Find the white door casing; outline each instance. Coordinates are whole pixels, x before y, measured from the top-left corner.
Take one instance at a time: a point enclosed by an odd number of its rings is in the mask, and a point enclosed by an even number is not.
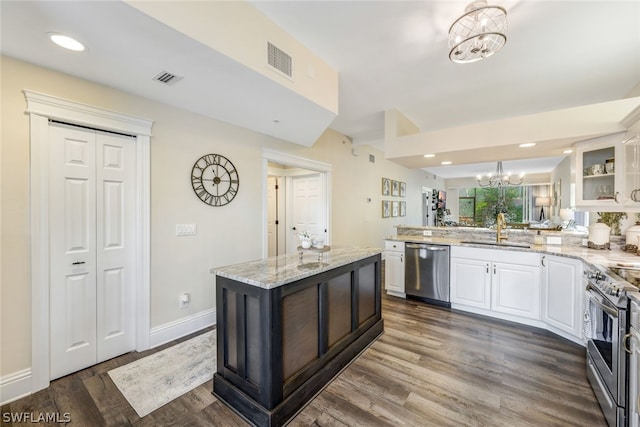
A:
[[[323,211],[326,231],[324,234],[325,244],[330,246],[331,242],[331,188],[332,166],[329,164],[316,161],[269,149],[263,149],[263,198],[264,202],[263,209],[263,223],[265,227],[263,231],[263,256],[268,256],[268,234],[266,228],[268,215],[267,192],[267,180],[269,173],[268,163],[272,162],[283,165],[296,167],[308,170],[319,172],[322,178],[324,191],[324,199],[321,210]],[[291,234],[291,230],[287,230],[287,234]],[[296,241],[296,248],[298,243]]]
[[[269,176],[267,179],[267,205],[268,209],[267,222],[268,246],[268,256],[270,257],[278,254],[277,245],[278,247],[278,224],[275,223],[278,219],[278,214],[277,207],[278,199],[277,188],[278,178],[274,176]]]
[[[31,91],[24,90],[30,126],[30,180],[31,290],[31,316],[32,322],[31,345],[31,392],[48,388],[50,375],[49,274],[50,270],[49,247],[49,211],[48,207],[49,193],[48,171],[49,159],[49,121],[53,120],[127,134],[135,137],[135,220],[133,237],[136,249],[135,260],[135,282],[136,350],[141,351],[149,348],[150,317],[150,138],[153,121],[94,107]]]

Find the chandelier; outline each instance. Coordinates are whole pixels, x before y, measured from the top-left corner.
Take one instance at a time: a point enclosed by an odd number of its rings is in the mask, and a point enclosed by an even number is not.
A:
[[[449,59],[457,63],[471,63],[487,58],[503,47],[506,42],[507,22],[506,10],[499,6],[488,6],[487,2],[483,0],[471,2],[465,9],[465,13],[452,24],[449,30]]]
[[[481,187],[497,187],[501,189],[508,186],[520,186],[523,182],[524,173],[519,176],[517,181],[512,180],[511,174],[505,174],[503,170],[502,161],[498,161],[497,164],[495,174],[489,174],[484,180],[480,174],[477,178],[478,185]]]

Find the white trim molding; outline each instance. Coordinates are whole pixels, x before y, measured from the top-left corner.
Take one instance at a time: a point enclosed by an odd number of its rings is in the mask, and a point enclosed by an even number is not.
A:
[[[263,205],[262,214],[263,257],[268,257],[268,237],[266,228],[268,215],[267,192],[267,182],[269,170],[268,163],[273,162],[284,165],[297,167],[323,173],[325,178],[325,187],[326,209],[325,214],[327,231],[326,236],[326,244],[331,244],[331,213],[332,209],[331,205],[332,195],[332,165],[327,163],[309,159],[274,150],[263,148],[262,152],[263,158],[262,171],[263,169],[262,192]]]
[[[152,328],[150,335],[150,348],[153,348],[216,324],[216,309],[212,308],[159,326]]]
[[[102,109],[27,90],[24,91],[30,122],[30,195],[31,259],[31,316],[32,320],[31,351],[31,393],[49,387],[50,376],[49,319],[49,222],[48,201],[49,197],[48,176],[48,136],[49,120],[53,120],[131,135],[136,138],[136,240],[136,350],[141,351],[149,348],[150,320],[150,139],[153,123],[150,119],[139,118]]]
[[[0,406],[14,401],[31,393],[31,384],[32,382],[30,369],[25,369],[0,378]]]

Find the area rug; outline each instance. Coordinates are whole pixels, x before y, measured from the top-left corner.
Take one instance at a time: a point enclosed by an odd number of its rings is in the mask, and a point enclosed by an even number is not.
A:
[[[211,379],[214,373],[216,364],[216,336],[215,331],[210,331],[151,355],[112,370],[107,373],[140,417],[142,417]]]

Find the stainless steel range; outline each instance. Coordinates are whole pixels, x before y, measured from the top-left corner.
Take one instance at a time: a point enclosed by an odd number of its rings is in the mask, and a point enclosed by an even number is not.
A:
[[[636,287],[624,279],[631,274],[624,268],[611,268],[607,270],[594,268],[585,271],[585,322],[584,333],[587,340],[587,375],[607,421],[610,427],[618,427],[625,426],[627,422],[627,389],[628,385],[627,364],[627,355],[624,349],[624,341],[629,331],[628,313],[629,309],[628,291],[638,291]]]

